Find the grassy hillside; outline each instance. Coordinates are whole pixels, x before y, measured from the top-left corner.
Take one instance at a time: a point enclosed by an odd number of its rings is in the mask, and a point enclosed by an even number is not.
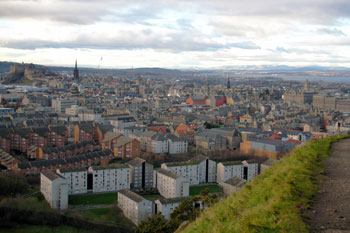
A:
[[[324,168],[323,159],[329,155],[332,143],[345,137],[341,136],[309,141],[306,145],[295,150],[289,156],[284,158],[278,163],[248,184],[241,190],[230,196],[226,199],[218,203],[206,211],[194,222],[189,225],[183,232],[246,232],[307,232],[310,230],[303,220],[302,210],[309,207],[310,201],[317,190],[317,176],[324,172]]]

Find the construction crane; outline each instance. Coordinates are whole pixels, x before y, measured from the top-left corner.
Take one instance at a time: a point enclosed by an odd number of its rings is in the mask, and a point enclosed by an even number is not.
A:
[[[101,57],[99,62],[97,70],[98,69],[100,69],[100,66],[103,59],[103,57]]]

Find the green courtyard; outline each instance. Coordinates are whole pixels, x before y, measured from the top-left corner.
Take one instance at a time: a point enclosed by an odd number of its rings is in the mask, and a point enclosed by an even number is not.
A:
[[[208,188],[211,194],[212,193],[218,193],[222,192],[222,189],[216,184],[210,184],[206,185],[202,185],[192,186],[190,188],[190,196],[192,196],[199,195],[201,191],[206,189]]]
[[[117,199],[117,192],[113,192],[113,193],[92,194],[70,195],[69,198],[69,205],[91,205],[108,204],[112,204],[116,203]]]

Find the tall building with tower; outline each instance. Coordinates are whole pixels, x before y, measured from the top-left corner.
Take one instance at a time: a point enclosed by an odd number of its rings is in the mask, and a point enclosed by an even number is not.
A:
[[[227,89],[230,89],[231,88],[230,83],[229,77],[227,77]]]
[[[79,81],[79,71],[77,67],[77,59],[75,62],[74,76],[74,80]]]

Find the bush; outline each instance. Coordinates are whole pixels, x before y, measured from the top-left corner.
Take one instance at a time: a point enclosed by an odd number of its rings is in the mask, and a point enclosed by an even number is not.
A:
[[[21,175],[8,172],[0,172],[0,196],[13,196],[17,194],[21,194],[26,192],[28,188],[28,184],[24,176]]]

